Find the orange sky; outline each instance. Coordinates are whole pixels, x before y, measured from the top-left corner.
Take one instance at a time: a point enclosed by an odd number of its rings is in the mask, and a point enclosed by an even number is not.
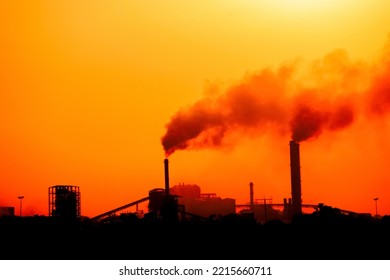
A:
[[[272,198],[274,203],[281,203],[284,197],[290,197],[289,148],[289,117],[293,116],[296,104],[309,104],[312,108],[334,112],[341,103],[351,105],[353,117],[350,123],[336,130],[324,128],[317,136],[301,142],[302,203],[316,204],[320,202],[351,211],[375,213],[374,197],[378,197],[378,214],[390,214],[390,139],[389,88],[390,2],[386,0],[366,1],[360,0],[338,1],[272,0],[166,1],[150,3],[146,1],[72,1],[0,1],[0,131],[0,206],[16,206],[18,215],[19,195],[24,195],[23,210],[24,215],[48,214],[48,187],[61,184],[80,186],[82,216],[93,216],[147,196],[150,189],[164,186],[163,160],[165,155],[161,140],[167,131],[166,125],[178,111],[186,112],[209,97],[212,105],[223,111],[235,95],[240,101],[242,87],[264,102],[272,114],[274,108],[283,116],[269,123],[243,129],[231,126],[218,147],[201,146],[199,138],[185,150],[177,150],[170,157],[170,185],[181,183],[199,184],[203,192],[216,192],[219,196],[236,198],[236,203],[247,203],[249,199],[249,182],[254,182],[255,198]],[[227,121],[234,122],[236,114],[232,114]]]

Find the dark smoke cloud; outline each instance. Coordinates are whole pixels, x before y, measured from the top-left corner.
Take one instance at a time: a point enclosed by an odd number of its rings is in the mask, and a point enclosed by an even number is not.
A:
[[[286,79],[291,71],[288,67],[282,67],[277,71],[264,70],[248,77],[242,82],[229,88],[224,94],[216,96],[208,96],[185,109],[181,109],[174,115],[166,126],[167,130],[166,134],[162,138],[162,144],[167,157],[176,150],[198,147],[214,147],[221,146],[227,133],[237,130],[241,130],[245,132],[253,131],[275,122],[280,123],[285,117],[285,110],[281,105],[280,98],[285,92]]]
[[[290,123],[292,134],[292,139],[295,141],[300,142],[308,139],[317,137],[325,130],[334,131],[348,126],[354,121],[354,107],[350,104],[342,104],[340,105],[335,105],[332,111],[325,110],[321,108],[315,108],[305,105],[296,108],[296,112],[293,117]]]
[[[373,82],[372,89],[370,93],[369,100],[370,107],[369,109],[373,114],[378,115],[384,115],[388,113],[390,108],[390,63],[387,69],[382,70],[383,72],[378,76],[377,76]]]
[[[211,106],[212,101],[207,99],[198,102],[186,110],[181,110],[173,116],[168,126],[168,130],[166,134],[162,139],[162,143],[167,156],[178,149],[185,149],[190,145],[190,141],[197,138],[202,134],[212,131],[215,132],[208,137],[206,136],[204,140],[206,146],[206,142],[210,146],[217,145],[223,137],[224,129],[224,118],[223,114]]]
[[[369,110],[373,115],[382,116],[388,113],[390,108],[390,43],[387,47],[386,52],[384,56],[386,59],[382,64],[378,64],[374,72],[375,74],[371,82],[371,86],[368,92],[368,98]]]
[[[350,103],[346,103],[348,104],[342,104],[337,107],[330,115],[329,121],[328,124],[328,129],[331,130],[335,130],[342,129],[348,126],[353,122],[355,117],[354,108],[352,104]]]
[[[196,103],[178,111],[166,125],[166,133],[161,139],[164,150],[167,156],[180,149],[201,148],[214,148],[223,145],[228,135],[234,132],[239,132],[243,135],[258,135],[266,132],[267,128],[271,131],[279,130],[289,134],[292,139],[298,142],[316,138],[326,131],[334,131],[346,128],[352,124],[358,114],[369,114],[379,116],[387,114],[390,110],[390,42],[378,61],[372,64],[365,63],[361,61],[351,62],[345,51],[338,49],[315,61],[304,70],[296,63],[285,65],[275,70],[266,69],[248,76],[238,83],[231,86],[218,95],[211,95],[206,93],[205,97]]]
[[[386,44],[384,46],[381,51],[381,55],[378,63],[374,64],[371,70],[372,76],[370,82],[370,86],[365,97],[365,102],[367,106],[365,113],[367,113],[372,117],[382,117],[386,115],[390,112],[390,34],[389,32]]]
[[[303,106],[298,109],[291,122],[292,138],[295,141],[299,142],[309,138],[318,136],[321,132],[326,121],[326,114],[316,109],[307,106]]]

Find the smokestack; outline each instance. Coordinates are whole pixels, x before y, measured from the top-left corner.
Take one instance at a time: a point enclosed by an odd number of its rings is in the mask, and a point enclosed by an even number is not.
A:
[[[299,214],[303,213],[302,212],[301,186],[300,164],[300,160],[299,143],[292,140],[291,142],[290,140],[290,157],[291,179],[291,183],[292,205],[292,215]]]
[[[165,158],[164,161],[165,180],[165,193],[168,197],[169,193],[169,173],[168,158]]]
[[[250,205],[251,211],[254,211],[254,195],[253,186],[253,182],[250,182],[249,187],[250,185]]]

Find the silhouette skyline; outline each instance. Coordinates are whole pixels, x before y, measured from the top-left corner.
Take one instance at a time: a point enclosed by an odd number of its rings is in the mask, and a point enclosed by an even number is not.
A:
[[[372,260],[387,259],[387,252],[390,247],[389,235],[390,231],[390,216],[384,216],[379,219],[367,216],[344,214],[338,209],[321,204],[312,214],[297,214],[288,223],[278,219],[271,219],[264,223],[256,222],[253,215],[233,214],[214,216],[204,219],[195,215],[180,218],[180,210],[174,199],[167,199],[164,189],[161,189],[162,204],[156,207],[149,203],[150,212],[140,218],[134,213],[126,213],[109,216],[101,220],[70,218],[66,215],[53,217],[35,216],[30,217],[6,216],[0,217],[1,238],[12,242],[13,246],[6,246],[0,253],[1,259],[24,260],[28,259],[89,260],[181,259],[202,259],[206,258],[210,260],[245,259],[305,260],[309,259],[326,260]]]
[[[320,205],[325,205],[321,201],[305,203],[302,202],[301,179],[300,145],[298,141],[290,140],[290,165],[291,187],[290,193],[283,198],[283,202],[272,203],[272,198],[258,198],[255,200],[263,202],[254,202],[253,189],[253,182],[250,182],[250,195],[247,203],[236,203],[236,198],[225,198],[225,200],[231,200],[230,212],[223,214],[237,214],[238,208],[247,208],[242,211],[249,210],[253,212],[254,207],[261,208],[264,212],[260,216],[267,217],[266,209],[270,207],[270,211],[275,211],[272,207],[283,207],[283,215],[275,216],[277,219],[290,220],[292,216],[303,213],[303,208],[309,208],[317,210]],[[64,213],[58,215],[68,215],[81,218],[81,202],[79,186],[69,185],[56,185],[49,187],[49,199],[48,203],[49,207],[48,216],[55,216],[59,213]],[[169,179],[169,161],[167,156],[164,160],[164,190],[165,195],[169,197],[173,188],[173,194],[181,199],[186,199],[186,195],[189,191],[176,191],[174,190],[181,187],[191,187],[191,184],[176,184],[171,189]],[[140,213],[145,210],[138,211],[139,204],[150,200],[151,192],[160,190],[160,187],[153,190],[149,190],[149,196],[134,201],[99,214],[94,216],[83,216],[93,220],[120,212],[135,206],[136,212]],[[368,212],[362,213],[334,207],[345,214],[348,214],[379,217],[378,210],[378,197],[372,199],[375,203],[375,216]],[[4,205],[0,205],[0,216],[15,216],[15,207]],[[200,193],[200,189],[198,196],[203,196],[203,200],[207,198],[215,197],[221,199],[216,193]],[[22,216],[22,200],[25,196],[17,196],[20,202],[19,211],[19,216]],[[213,208],[215,201],[207,205],[205,204],[199,208],[205,208],[206,214],[209,207]],[[194,214],[206,219],[211,215],[221,215],[221,213],[211,213],[204,215]],[[68,208],[68,204],[76,206]],[[286,218],[286,212],[290,214]],[[39,214],[29,215],[36,216]]]
[[[164,188],[151,189],[148,196],[92,217],[81,216],[81,194],[79,186],[65,185],[49,186],[48,193],[49,216],[22,216],[22,207],[19,216],[15,216],[14,210],[0,216],[1,238],[15,244],[11,249],[10,245],[0,253],[0,259],[26,260],[65,259],[89,260],[152,259],[203,259],[206,252],[208,260],[249,259],[286,259],[303,260],[307,259],[326,260],[370,260],[387,259],[386,253],[390,246],[390,216],[373,216],[369,213],[358,213],[344,210],[320,203],[314,206],[303,203],[301,196],[300,144],[291,139],[290,148],[291,197],[285,198],[283,204],[272,203],[272,199],[263,198],[261,204],[255,200],[254,182],[248,183],[249,203],[237,206],[235,199],[229,198],[222,199],[214,193],[203,193],[197,184],[180,184],[171,186],[169,181],[170,171],[168,157],[163,160]],[[148,212],[139,211],[139,204],[148,202]],[[314,209],[311,213],[305,213],[304,206]],[[274,209],[282,205],[282,210]],[[252,249],[256,254],[248,254]]]

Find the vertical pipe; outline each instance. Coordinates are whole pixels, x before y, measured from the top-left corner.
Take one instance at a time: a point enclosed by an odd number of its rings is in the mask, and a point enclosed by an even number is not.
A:
[[[165,193],[168,197],[169,193],[169,173],[168,158],[165,158],[164,160],[164,164],[165,180]]]
[[[292,205],[292,209],[293,215],[302,213],[301,187],[300,163],[299,143],[295,142],[294,140],[290,141],[290,159],[291,177]]]
[[[250,185],[250,205],[251,211],[254,211],[254,195],[253,186],[253,182],[250,182],[249,187]]]

